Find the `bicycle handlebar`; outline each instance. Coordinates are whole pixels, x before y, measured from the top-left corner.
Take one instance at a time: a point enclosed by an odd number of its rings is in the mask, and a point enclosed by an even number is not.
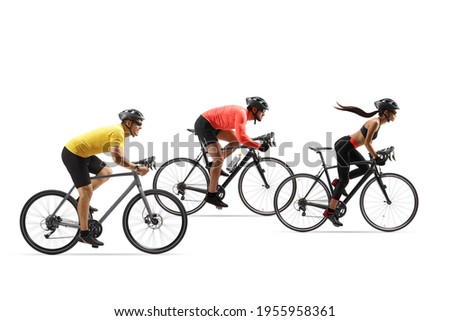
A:
[[[263,142],[264,143],[268,143],[270,147],[275,146],[276,146],[275,137],[275,133],[273,132],[271,132],[251,139],[255,141],[258,140]]]
[[[148,167],[150,169],[156,169],[155,156],[151,156],[151,157],[146,158],[133,163],[137,165],[140,165]]]
[[[382,160],[386,161],[389,159],[390,161],[394,160],[395,162],[395,155],[394,151],[395,149],[392,145],[391,147],[385,148],[381,150],[377,151],[377,156],[378,154],[381,159],[382,157]],[[373,160],[374,160],[372,156],[370,154],[370,159]]]

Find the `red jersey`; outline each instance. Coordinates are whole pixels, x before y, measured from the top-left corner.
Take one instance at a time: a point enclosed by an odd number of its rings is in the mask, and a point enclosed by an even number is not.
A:
[[[248,112],[246,108],[240,106],[234,105],[225,106],[214,108],[203,113],[202,116],[211,124],[213,128],[220,130],[228,130],[235,129],[236,133],[239,143],[249,147],[255,148],[259,148],[260,144],[252,140],[246,133],[246,125],[248,118]]]

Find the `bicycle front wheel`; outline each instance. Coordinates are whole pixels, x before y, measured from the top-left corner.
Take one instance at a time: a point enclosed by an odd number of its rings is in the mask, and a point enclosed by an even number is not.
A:
[[[192,214],[200,210],[205,204],[205,196],[208,189],[209,181],[209,176],[205,169],[194,160],[186,158],[176,158],[166,162],[159,168],[154,177],[153,186],[154,189],[161,189],[169,192],[177,196],[182,202],[188,215]],[[160,199],[161,206],[167,211],[176,215],[176,209],[169,207],[173,203],[166,204]]]
[[[317,177],[309,174],[295,174],[282,182],[275,192],[274,201],[274,207],[278,218],[285,226],[293,230],[301,232],[307,232],[315,229],[321,226],[327,219],[322,215],[329,203],[331,194],[324,182]]]
[[[360,202],[360,206],[362,214],[366,221],[374,228],[382,231],[389,232],[400,230],[409,224],[414,218],[417,212],[419,199],[416,189],[410,181],[404,177],[400,175],[392,173],[382,173],[380,178],[374,177],[366,184],[361,193]]]
[[[291,169],[285,162],[275,158],[261,158],[259,162],[253,162],[245,167],[240,177],[238,184],[239,195],[245,206],[256,214],[265,215],[274,215],[275,211],[273,205],[275,192],[280,183],[286,178],[294,174]]]
[[[77,211],[77,203],[70,195],[66,201],[63,199],[68,195],[62,191],[54,190],[47,190],[36,194],[27,201],[22,210],[20,218],[20,228],[25,241],[34,249],[42,253],[49,254],[60,254],[70,249],[77,243],[79,234],[79,223]]]
[[[160,190],[146,190],[144,192],[149,206],[150,214],[140,194],[136,195],[128,204],[125,209],[123,219],[123,228],[126,236],[130,243],[138,249],[146,253],[157,254],[171,250],[181,241],[185,234],[187,227],[187,215],[183,205],[174,195],[166,191]],[[166,211],[164,206],[169,206],[176,214]]]

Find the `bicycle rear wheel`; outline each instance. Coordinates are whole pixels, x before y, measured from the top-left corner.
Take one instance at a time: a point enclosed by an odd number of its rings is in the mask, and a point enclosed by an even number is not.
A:
[[[390,232],[400,230],[409,224],[414,218],[417,212],[419,201],[417,191],[409,180],[400,175],[392,173],[382,173],[380,179],[380,183],[376,177],[372,178],[364,187],[361,193],[360,202],[360,206],[362,214],[366,221],[373,227],[381,231]],[[383,191],[385,191],[389,199],[389,204]]]
[[[42,253],[49,254],[60,254],[70,249],[78,242],[79,230],[79,225],[76,202],[70,195],[67,201],[63,202],[67,194],[61,191],[55,190],[47,190],[36,194],[27,201],[22,210],[20,218],[20,228],[23,236],[27,243],[34,249]],[[55,211],[59,207],[58,212]]]
[[[130,243],[138,249],[146,253],[157,254],[168,251],[175,247],[183,238],[187,228],[187,215],[183,205],[174,195],[166,191],[160,190],[146,190],[144,192],[149,205],[151,213],[148,212],[140,194],[136,195],[128,204],[125,209],[123,219],[123,228],[126,236]],[[175,214],[167,211],[164,206],[169,206]]]
[[[276,214],[279,219],[284,225],[293,230],[300,232],[307,232],[315,229],[321,226],[327,220],[323,215],[324,209],[328,206],[331,196],[331,194],[324,182],[317,177],[309,174],[295,174],[282,182],[276,190],[274,198],[274,206]]]
[[[291,169],[285,162],[275,158],[261,158],[259,162],[253,162],[245,167],[239,179],[238,185],[239,195],[242,201],[246,207],[255,213],[261,215],[275,215],[275,210],[273,206],[275,192],[280,183],[286,178],[294,174]],[[268,185],[266,186],[262,176],[264,176]]]
[[[209,181],[209,176],[205,169],[194,160],[186,158],[175,158],[164,163],[158,170],[155,175],[153,183],[153,188],[167,191],[177,196],[182,202],[188,215],[192,214],[200,210],[205,204],[205,196],[208,189]],[[174,214],[179,214],[176,212],[177,208],[172,208],[173,203],[165,204],[162,199],[159,204],[167,211]]]

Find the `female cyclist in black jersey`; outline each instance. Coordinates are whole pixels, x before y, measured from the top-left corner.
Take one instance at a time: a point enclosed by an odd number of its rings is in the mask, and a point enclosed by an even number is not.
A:
[[[380,126],[388,122],[395,120],[398,107],[395,101],[388,98],[375,101],[376,110],[370,113],[367,113],[359,108],[351,106],[344,106],[334,107],[340,110],[347,111],[355,113],[360,116],[368,118],[373,116],[378,113],[378,117],[369,120],[356,132],[353,135],[341,137],[335,144],[335,149],[337,157],[339,179],[335,179],[332,184],[335,188],[328,207],[324,212],[324,216],[328,218],[336,227],[343,225],[334,213],[340,198],[342,194],[345,194],[345,188],[350,179],[363,175],[370,167],[365,164],[360,164],[356,170],[349,171],[350,162],[357,161],[365,161],[364,157],[356,150],[359,146],[364,145],[375,160],[378,165],[384,165],[385,160],[381,159],[377,154],[372,145],[372,141],[377,137]]]

